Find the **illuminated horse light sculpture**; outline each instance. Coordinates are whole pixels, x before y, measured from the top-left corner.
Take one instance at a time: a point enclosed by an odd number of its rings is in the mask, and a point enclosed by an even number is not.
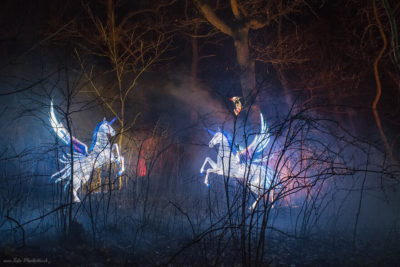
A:
[[[261,156],[270,139],[268,129],[261,113],[260,112],[261,122],[261,133],[256,135],[251,143],[245,148],[235,149],[235,145],[232,145],[232,139],[228,133],[220,130],[215,133],[209,130],[210,133],[215,135],[209,143],[209,147],[213,147],[219,144],[219,147],[217,155],[217,162],[213,161],[210,157],[206,157],[204,162],[200,170],[202,174],[207,163],[209,163],[212,168],[207,169],[204,183],[209,187],[208,177],[211,172],[221,176],[230,174],[228,175],[231,177],[245,181],[251,190],[258,196],[250,209],[254,209],[262,197],[265,196],[269,189],[271,191],[270,195],[273,202],[273,190],[271,190],[274,172],[269,168],[262,165],[268,160],[268,156]],[[241,160],[244,156],[246,161]]]
[[[56,183],[66,179],[68,180],[65,190],[70,183],[73,174],[73,182],[72,186],[73,196],[73,202],[80,202],[77,191],[80,189],[82,185],[88,182],[91,176],[92,172],[96,169],[102,168],[106,164],[116,162],[117,165],[120,165],[120,170],[117,172],[120,177],[125,170],[124,165],[124,159],[120,154],[118,144],[111,145],[107,135],[114,136],[115,132],[111,125],[116,119],[115,117],[110,123],[104,117],[104,120],[98,124],[93,134],[92,144],[90,149],[88,150],[85,144],[69,134],[69,133],[62,123],[57,121],[54,111],[53,102],[51,102],[50,113],[50,122],[53,129],[60,140],[67,145],[72,145],[74,153],[73,154],[73,159],[70,154],[66,153],[59,159],[61,163],[65,164],[65,167],[51,176],[51,179],[59,175],[61,176],[55,181]],[[71,173],[72,168],[71,164],[73,161],[73,173]],[[114,155],[114,151],[116,152],[116,156]]]

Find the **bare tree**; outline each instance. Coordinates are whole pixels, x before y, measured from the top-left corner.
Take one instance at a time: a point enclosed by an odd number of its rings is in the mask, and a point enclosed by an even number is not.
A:
[[[81,93],[94,96],[117,118],[120,125],[118,141],[119,146],[123,147],[124,137],[132,127],[140,113],[127,115],[128,101],[133,101],[137,84],[140,78],[154,66],[166,59],[165,54],[170,47],[172,34],[166,30],[166,26],[162,23],[163,17],[160,12],[161,9],[174,3],[174,1],[151,8],[144,8],[121,15],[124,6],[119,6],[117,1],[109,0],[106,4],[104,14],[93,12],[94,5],[87,3],[83,6],[90,20],[82,24],[76,22],[70,27],[68,32],[59,37],[64,40],[74,39],[74,53],[83,75],[87,82],[87,87],[83,89]],[[105,63],[102,67],[97,64],[99,60]],[[123,185],[120,177],[119,182],[119,189]]]
[[[255,58],[249,46],[249,34],[253,31],[259,30],[277,21],[282,17],[296,11],[303,2],[300,0],[290,1],[288,4],[283,1],[243,1],[231,0],[226,8],[231,10],[233,18],[227,17],[217,14],[219,6],[213,7],[204,0],[197,0],[196,3],[207,21],[220,31],[233,39],[236,53],[236,58],[237,62],[240,67],[240,79],[243,96],[247,98],[249,96],[256,95]]]
[[[156,21],[149,18],[143,18],[150,10],[141,10],[132,12],[123,17],[119,17],[116,9],[119,7],[111,0],[107,1],[105,17],[101,17],[93,13],[92,8],[88,5],[85,7],[90,18],[91,24],[88,28],[75,28],[74,33],[79,39],[79,46],[75,49],[75,53],[86,78],[92,91],[117,118],[121,126],[120,135],[118,142],[121,146],[124,133],[132,126],[133,120],[130,124],[126,122],[126,105],[128,98],[133,92],[139,78],[155,64],[165,59],[162,57],[169,47],[171,36],[161,30],[163,25]],[[100,75],[93,69],[93,65],[87,65],[82,55],[93,55],[108,60],[110,68],[106,70],[104,74],[112,74],[112,82],[109,88],[103,85],[104,80],[96,80]],[[154,16],[159,15],[155,12]]]

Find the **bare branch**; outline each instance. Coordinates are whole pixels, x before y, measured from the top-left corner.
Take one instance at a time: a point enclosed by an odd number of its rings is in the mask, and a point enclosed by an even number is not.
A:
[[[196,0],[196,3],[205,17],[211,24],[222,32],[232,37],[233,33],[233,32],[231,28],[219,17],[217,15],[213,9],[202,1],[198,0]]]
[[[239,11],[238,4],[236,0],[230,0],[230,1],[232,12],[236,19],[240,19],[241,15]]]

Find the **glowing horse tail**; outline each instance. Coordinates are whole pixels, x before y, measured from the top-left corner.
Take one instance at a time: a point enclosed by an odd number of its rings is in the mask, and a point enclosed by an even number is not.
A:
[[[57,172],[53,174],[50,178],[51,181],[55,176],[60,175],[62,175],[55,181],[58,182],[62,180],[65,179],[70,175],[71,171],[71,165],[69,164],[67,164],[64,168]]]

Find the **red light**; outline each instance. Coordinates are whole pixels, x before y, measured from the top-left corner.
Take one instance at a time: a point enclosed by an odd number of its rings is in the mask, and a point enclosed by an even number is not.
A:
[[[138,168],[137,167],[138,172],[137,172],[140,177],[142,177],[146,175],[147,174],[146,163],[145,165],[145,160],[141,157],[139,161]]]

